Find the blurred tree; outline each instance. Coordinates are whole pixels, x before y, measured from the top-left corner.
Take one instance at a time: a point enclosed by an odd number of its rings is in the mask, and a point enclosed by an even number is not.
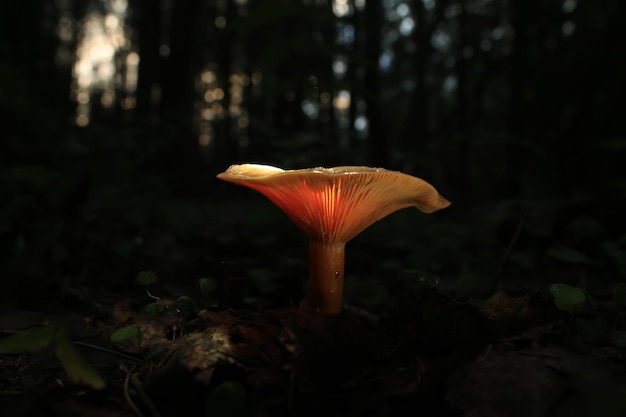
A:
[[[364,67],[365,75],[364,79],[365,89],[366,114],[368,122],[368,137],[370,146],[369,163],[375,166],[388,166],[389,154],[389,149],[387,144],[388,134],[386,130],[383,115],[382,90],[379,68],[382,43],[382,31],[384,12],[381,0],[371,0],[366,3],[365,10],[365,37],[366,41]]]
[[[41,106],[69,116],[74,106],[70,99],[71,70],[68,64],[57,61],[57,54],[60,43],[56,33],[60,12],[49,1],[41,0],[27,3],[21,2],[4,3],[0,9],[0,47],[2,51],[0,62],[0,105],[7,106],[5,111],[28,111],[28,106],[19,105],[22,100],[32,100],[29,104],[32,117],[38,114]],[[24,91],[20,91],[20,97],[5,95],[12,91],[14,78],[18,78]],[[19,119],[29,116],[26,114],[21,114]],[[18,105],[11,106],[12,102]]]
[[[206,14],[205,3],[191,0],[178,0],[170,4],[172,8],[166,21],[167,29],[161,48],[165,48],[162,64],[162,76],[160,83],[162,93],[161,97],[159,117],[173,128],[171,133],[167,136],[169,140],[169,150],[166,162],[171,170],[177,170],[182,177],[176,188],[192,192],[197,189],[192,185],[197,179],[202,169],[194,125],[197,116],[195,106],[196,100],[195,81],[203,65],[201,52],[205,39],[201,28],[207,24],[208,15]]]
[[[134,9],[135,25],[138,30],[137,36],[140,59],[138,71],[138,81],[136,95],[136,114],[139,121],[156,121],[158,100],[156,96],[160,86],[160,79],[161,73],[160,68],[161,58],[160,51],[162,35],[162,5],[160,1],[148,0],[135,0],[131,4]]]
[[[201,48],[199,42],[203,37],[201,36],[200,25],[207,24],[208,16],[204,15],[205,21],[200,20],[203,15],[200,11],[201,3],[190,0],[177,0],[171,4],[170,20],[168,22],[167,40],[164,46],[166,48],[163,77],[161,81],[162,93],[162,107],[164,111],[170,111],[189,121],[188,126],[191,126],[191,122],[194,111],[193,104],[195,100],[194,81],[201,67],[201,56],[198,52]]]
[[[597,3],[569,0],[559,2],[452,0],[413,2],[397,1],[293,1],[289,0],[159,1],[132,0],[129,4],[128,40],[115,56],[116,86],[123,78],[124,61],[136,40],[140,58],[135,110],[121,106],[123,91],[113,110],[95,111],[92,122],[114,127],[125,123],[157,129],[159,138],[170,141],[166,164],[186,170],[199,164],[198,144],[206,147],[209,158],[218,167],[243,158],[298,165],[338,160],[422,171],[443,179],[459,191],[479,188],[488,196],[518,196],[537,186],[537,173],[555,169],[586,182],[577,168],[585,158],[560,158],[563,147],[575,148],[582,156],[595,138],[623,137],[623,122],[618,122],[625,89],[618,56],[622,48],[624,4],[609,0]],[[76,39],[87,11],[98,10],[105,18],[114,3],[96,1],[55,3],[41,0],[24,5],[6,3],[0,10],[2,18],[3,82],[8,92],[16,89],[13,78],[21,79],[25,87],[18,100],[4,97],[1,105],[13,112],[20,106],[23,115],[38,105],[17,105],[27,97],[36,97],[41,106],[71,120],[74,104],[69,100],[72,78],[68,52],[77,47]],[[216,117],[207,118],[206,85],[200,76],[207,69],[215,73],[215,86],[223,93],[215,101]],[[242,87],[234,112],[233,79]],[[72,35],[61,38],[59,27],[70,27]],[[23,17],[16,29],[7,23],[15,16]],[[492,177],[489,187],[480,178]],[[474,191],[468,199],[481,197]]]
[[[423,2],[419,1],[411,3],[413,14],[415,18],[415,27],[412,33],[412,40],[415,52],[413,57],[414,75],[414,86],[409,101],[409,114],[402,135],[401,145],[406,152],[402,167],[411,173],[415,168],[415,159],[421,155],[430,139],[430,95],[426,79],[432,48],[430,40],[432,33],[432,26],[427,24],[426,13]]]
[[[216,18],[216,25],[223,26],[222,28],[218,27],[215,36],[215,47],[216,51],[215,58],[217,65],[217,76],[218,82],[224,92],[224,98],[221,104],[224,110],[223,115],[216,124],[215,136],[221,140],[216,142],[215,150],[216,160],[228,163],[238,160],[239,150],[239,140],[236,127],[233,123],[234,119],[231,118],[231,99],[232,91],[230,87],[235,84],[230,79],[235,70],[240,70],[241,64],[246,59],[235,55],[241,52],[237,47],[238,40],[235,32],[229,28],[237,18],[238,10],[234,0],[227,0],[222,8],[217,7],[212,11]]]

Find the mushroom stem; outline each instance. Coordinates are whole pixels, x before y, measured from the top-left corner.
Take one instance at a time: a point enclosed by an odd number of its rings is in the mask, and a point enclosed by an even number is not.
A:
[[[345,243],[330,242],[326,243],[314,240],[310,240],[309,245],[309,278],[306,293],[305,306],[312,311],[327,314],[337,314],[341,313],[344,277]]]

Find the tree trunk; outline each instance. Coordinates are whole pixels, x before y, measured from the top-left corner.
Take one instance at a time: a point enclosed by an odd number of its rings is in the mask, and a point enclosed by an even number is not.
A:
[[[425,16],[426,12],[421,1],[413,2],[413,9],[416,20],[416,26],[413,32],[413,41],[416,47],[415,62],[415,87],[410,98],[410,108],[401,143],[405,155],[402,162],[402,169],[411,172],[415,169],[414,162],[422,156],[424,149],[430,138],[429,117],[429,96],[425,80],[429,61],[432,50],[430,40],[431,34],[430,27],[427,27]]]
[[[526,70],[527,50],[528,43],[527,34],[530,18],[530,10],[533,0],[514,0],[511,4],[511,19],[515,35],[510,62],[509,107],[509,133],[512,138],[523,139],[527,131],[529,116],[524,98],[525,82],[524,75]],[[520,158],[517,152],[517,148],[514,144],[508,146],[506,151],[507,165],[507,173],[502,192],[504,196],[515,196],[520,192],[519,174],[521,167]]]
[[[160,104],[154,100],[153,91],[158,85],[158,80],[160,64],[160,57],[159,50],[161,38],[161,6],[160,1],[150,0],[139,0],[139,18],[137,24],[139,28],[139,37],[138,42],[140,59],[138,71],[138,81],[136,95],[136,113],[138,120],[143,121],[155,116],[156,105]]]
[[[234,0],[228,0],[224,12],[227,24],[225,28],[217,30],[217,50],[216,59],[218,66],[217,74],[219,86],[224,90],[224,98],[221,103],[224,109],[224,117],[220,120],[216,120],[215,127],[215,159],[221,165],[231,164],[237,160],[238,156],[238,139],[229,110],[231,101],[230,82],[230,76],[233,72],[232,66],[233,60],[232,51],[235,40],[232,31],[228,25],[232,25],[237,15],[237,7]]]
[[[370,147],[370,163],[375,166],[379,166],[383,167],[387,165],[389,159],[389,155],[385,132],[382,112],[381,93],[381,87],[379,69],[379,62],[381,54],[381,44],[382,26],[384,11],[380,0],[371,0],[366,3],[365,11],[366,31],[365,62],[365,88],[366,114],[369,126],[368,132],[368,136]]]
[[[169,41],[170,54],[165,61],[162,85],[162,109],[168,111],[177,113],[181,117],[187,117],[185,124],[190,131],[191,117],[193,113],[194,89],[194,76],[199,68],[196,61],[197,51],[196,33],[197,3],[191,0],[178,0],[173,3],[172,17],[170,22]]]
[[[170,53],[164,63],[162,82],[162,99],[160,107],[160,122],[167,128],[174,128],[177,134],[168,136],[170,143],[170,156],[168,160],[172,165],[168,168],[177,173],[178,182],[175,186],[177,190],[192,194],[198,192],[196,184],[201,166],[197,143],[193,129],[195,92],[194,85],[196,76],[200,69],[199,48],[197,40],[200,36],[198,28],[198,19],[200,15],[198,8],[202,7],[202,3],[191,0],[178,0],[173,3],[169,34],[169,41]]]

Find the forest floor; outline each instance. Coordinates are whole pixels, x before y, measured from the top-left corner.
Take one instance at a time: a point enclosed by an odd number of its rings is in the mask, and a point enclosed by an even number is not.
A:
[[[66,226],[54,236],[64,245],[50,246],[31,266],[55,264],[77,274],[72,278],[22,282],[7,289],[0,312],[0,408],[6,415],[61,416],[415,416],[626,416],[626,333],[622,331],[626,309],[626,287],[597,279],[584,290],[575,285],[581,279],[571,271],[594,272],[570,252],[556,252],[562,264],[551,261],[534,271],[521,268],[525,258],[512,256],[506,268],[501,265],[506,244],[494,254],[462,239],[463,235],[479,236],[431,219],[421,221],[413,211],[399,212],[348,245],[345,308],[340,316],[320,316],[298,310],[302,290],[306,242],[279,212],[267,204],[248,217],[245,209],[228,207],[190,214],[177,205],[178,223],[174,234],[166,222],[140,236],[130,232],[112,245],[101,225]],[[138,271],[152,268],[158,273],[138,276],[158,278],[157,282],[134,282]],[[479,264],[490,266],[478,274],[463,273]],[[517,242],[518,255],[535,243]],[[89,269],[77,268],[76,258],[91,265]],[[574,275],[569,284],[551,285]],[[212,226],[198,230],[199,219]],[[423,265],[430,273],[415,269]],[[91,239],[89,245],[75,243]]]
[[[78,287],[67,288],[57,293],[49,293],[21,305],[39,307],[7,311],[0,316],[0,326],[5,336],[26,328],[27,339],[8,347],[22,354],[0,355],[0,409],[13,415],[54,416],[175,416],[179,415],[262,416],[398,416],[421,415],[508,416],[623,416],[626,409],[626,372],[624,350],[605,338],[602,319],[607,314],[588,310],[574,314],[559,312],[549,294],[539,292],[515,298],[499,291],[486,300],[461,302],[430,287],[413,296],[396,312],[379,316],[361,307],[346,306],[341,316],[323,316],[302,312],[297,309],[202,308],[186,310],[173,298],[158,299],[167,308],[158,315],[145,313],[145,306],[151,299],[140,290],[123,294]],[[107,384],[103,386],[63,351],[63,338],[69,338],[89,368]],[[119,328],[136,331],[114,342],[110,336]],[[62,334],[41,333],[40,329],[53,327]],[[6,336],[0,351],[15,339]]]
[[[159,416],[192,415],[405,416],[413,415],[550,416],[625,415],[626,379],[623,350],[600,343],[588,344],[581,339],[574,320],[556,312],[548,298],[539,294],[514,299],[500,292],[482,303],[462,304],[431,289],[418,296],[413,316],[378,318],[358,309],[347,308],[342,316],[328,317],[304,313],[296,309],[254,311],[203,309],[186,317],[173,311],[156,317],[137,312],[140,301],[112,294],[98,294],[99,304],[92,304],[95,295],[81,289],[67,294],[52,294],[39,305],[47,305],[48,311],[13,311],[0,317],[0,325],[6,335],[12,329],[36,328],[51,323],[62,327],[84,359],[107,383],[95,390],[93,380],[72,365],[62,366],[63,355],[56,340],[27,354],[0,356],[0,409],[13,415],[78,416]],[[110,338],[115,329],[130,324],[138,326],[142,341],[132,338],[114,344]],[[35,344],[48,343],[36,334],[29,340]],[[104,300],[122,299],[116,304],[100,304]]]

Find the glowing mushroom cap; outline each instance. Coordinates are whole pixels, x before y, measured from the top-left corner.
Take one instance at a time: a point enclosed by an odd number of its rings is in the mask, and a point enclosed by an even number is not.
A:
[[[415,207],[424,213],[431,213],[449,206],[450,202],[440,195],[434,187],[422,179],[399,172],[384,169],[358,166],[347,166],[331,168],[316,168],[293,170],[284,170],[273,166],[253,164],[244,164],[230,166],[226,171],[218,175],[220,179],[254,189],[263,194],[286,213],[298,227],[302,230],[313,240],[323,242],[347,242],[376,221],[402,208]]]

